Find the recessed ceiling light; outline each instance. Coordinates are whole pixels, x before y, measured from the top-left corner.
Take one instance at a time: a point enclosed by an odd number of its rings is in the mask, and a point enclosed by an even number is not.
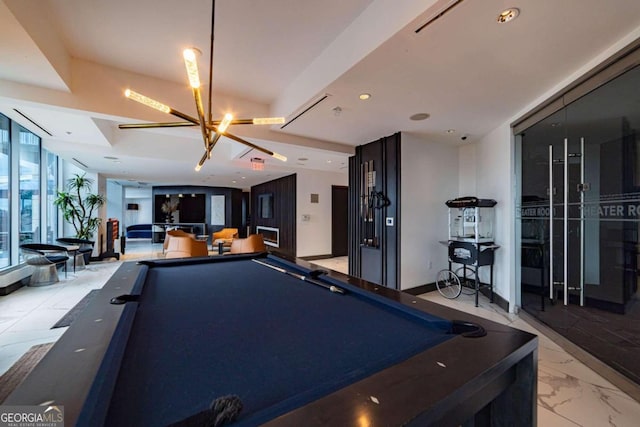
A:
[[[232,180],[232,183],[236,184],[234,183],[238,182],[236,180]]]
[[[451,134],[455,133],[455,129],[448,129],[446,132],[449,134]]]
[[[246,177],[244,176],[242,176],[241,179],[246,179]]]
[[[328,160],[325,162],[329,163],[332,163],[332,160]]]
[[[499,14],[497,18],[497,22],[500,23],[507,23],[513,20],[518,16],[520,12],[518,8],[508,8]]]
[[[427,113],[417,113],[410,116],[410,119],[414,121],[419,121],[424,120],[429,118],[431,116]]]
[[[557,127],[561,126],[561,123],[559,122],[553,122],[555,123],[551,123],[551,127]]]
[[[367,100],[371,98],[371,94],[367,93],[363,93],[359,95],[359,99],[362,100]]]

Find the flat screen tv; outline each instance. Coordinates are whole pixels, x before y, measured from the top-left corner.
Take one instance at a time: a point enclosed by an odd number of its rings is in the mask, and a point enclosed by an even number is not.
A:
[[[264,219],[273,218],[273,193],[268,193],[266,194],[262,194],[258,195],[258,217]]]

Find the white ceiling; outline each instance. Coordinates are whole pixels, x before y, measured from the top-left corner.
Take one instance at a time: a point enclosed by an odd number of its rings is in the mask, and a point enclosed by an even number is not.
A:
[[[186,113],[196,115],[181,56],[182,48],[196,46],[203,52],[200,60],[201,80],[208,81],[211,0],[64,0],[0,0],[0,111],[42,136],[45,146],[68,160],[78,159],[91,170],[123,182],[169,184],[219,185],[243,188],[305,168],[346,173],[346,162],[354,147],[400,131],[424,135],[426,143],[461,144],[462,134],[470,144],[507,120],[613,44],[640,30],[640,2],[636,0],[515,0],[464,0],[416,34],[415,30],[453,4],[454,0],[217,0],[216,5],[213,88],[214,118],[231,109],[241,117],[284,115],[290,120],[326,94],[326,98],[286,127],[233,126],[230,131],[289,158],[287,164],[268,158],[264,172],[251,171],[249,158],[265,156],[223,137],[200,173],[192,169],[204,150],[198,129],[118,130],[119,123],[175,120],[123,99],[121,90],[128,86]],[[506,7],[519,7],[522,15],[509,24],[496,24],[496,16]],[[53,135],[49,137],[13,110],[19,110]],[[428,113],[430,118],[421,122],[408,120],[414,113]],[[357,99],[362,91],[373,95],[367,102]]]

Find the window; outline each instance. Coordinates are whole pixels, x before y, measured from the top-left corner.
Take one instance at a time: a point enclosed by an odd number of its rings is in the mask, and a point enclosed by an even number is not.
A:
[[[51,244],[55,244],[57,237],[58,208],[54,203],[57,191],[58,171],[58,159],[56,155],[47,151],[43,150],[43,154],[45,159],[46,197],[45,203],[46,213],[46,238],[45,242]]]
[[[21,126],[18,126],[19,138],[19,224],[19,238],[20,244],[36,242],[40,242],[40,138]]]
[[[10,265],[10,209],[9,200],[10,188],[9,184],[10,180],[10,123],[9,119],[4,116],[0,115],[0,269]]]
[[[23,262],[22,252],[18,250],[20,244],[41,242],[54,243],[58,236],[58,224],[59,218],[58,209],[53,203],[56,197],[58,180],[58,157],[54,154],[41,149],[41,138],[2,114],[0,114],[0,271]],[[0,274],[0,282],[3,283],[2,278]]]

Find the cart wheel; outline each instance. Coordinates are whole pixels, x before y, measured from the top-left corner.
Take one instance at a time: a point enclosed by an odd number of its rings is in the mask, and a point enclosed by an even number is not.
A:
[[[475,283],[476,277],[475,272],[473,269],[466,267],[466,279],[465,274],[464,267],[459,267],[461,268],[456,269],[455,273],[458,277],[462,285],[461,293],[465,295],[475,295]]]
[[[458,277],[453,271],[444,269],[438,272],[437,276],[436,285],[439,292],[446,298],[452,299],[456,298],[460,295],[461,291],[461,285],[460,281]]]

